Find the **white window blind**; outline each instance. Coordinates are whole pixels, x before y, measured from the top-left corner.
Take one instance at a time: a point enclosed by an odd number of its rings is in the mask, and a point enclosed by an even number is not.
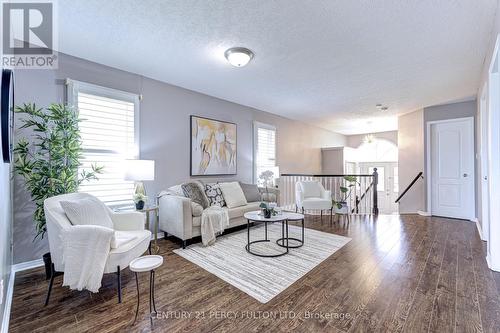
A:
[[[97,175],[98,179],[85,182],[80,185],[79,191],[92,194],[108,205],[122,205],[131,204],[134,190],[134,182],[124,180],[124,160],[138,158],[137,129],[138,96],[102,87],[79,82],[71,81],[70,88],[71,92],[67,96],[72,98],[74,105],[78,107],[80,121],[79,125],[83,151],[80,168],[90,170],[93,164],[103,167],[103,172]]]
[[[276,130],[273,126],[256,122],[254,124],[254,164],[255,179],[257,183],[260,170],[270,167],[276,166]]]

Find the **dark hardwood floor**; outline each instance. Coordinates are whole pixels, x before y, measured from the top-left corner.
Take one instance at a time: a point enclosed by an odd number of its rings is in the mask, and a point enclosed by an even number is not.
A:
[[[323,262],[267,304],[262,304],[246,294],[172,252],[179,244],[171,240],[162,240],[160,244],[165,263],[157,272],[156,302],[160,317],[154,320],[154,331],[161,332],[435,332],[500,332],[500,274],[490,271],[485,260],[484,244],[479,237],[474,223],[457,220],[406,215],[402,216],[379,216],[377,220],[355,217],[348,226],[342,222],[330,224],[326,217],[322,224],[317,217],[307,217],[306,227],[351,237],[352,241]],[[50,304],[46,307],[42,306],[47,288],[42,268],[19,273],[16,278],[10,324],[10,332],[79,332],[150,331],[147,296],[148,288],[147,275],[140,276],[141,299],[140,316],[136,325],[132,326],[136,303],[135,279],[128,269],[123,272],[123,304],[117,304],[115,275],[106,275],[103,280],[103,286],[98,294],[74,291],[61,287],[62,278],[57,276]]]

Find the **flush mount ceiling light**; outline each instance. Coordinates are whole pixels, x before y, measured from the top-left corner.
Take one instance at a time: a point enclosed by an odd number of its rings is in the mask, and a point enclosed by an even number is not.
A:
[[[227,50],[224,52],[225,57],[230,64],[236,67],[242,67],[248,64],[250,60],[254,57],[254,53],[250,50],[246,48],[242,47],[235,47]]]
[[[387,111],[388,109],[388,107],[386,106],[381,105],[383,104],[376,104],[376,108],[381,111]]]

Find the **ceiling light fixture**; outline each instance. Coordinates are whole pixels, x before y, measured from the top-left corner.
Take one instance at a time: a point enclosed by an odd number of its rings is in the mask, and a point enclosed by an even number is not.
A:
[[[254,57],[254,53],[250,50],[248,48],[240,47],[235,47],[227,50],[224,52],[225,57],[230,64],[236,67],[242,67],[248,64],[253,57]]]
[[[384,106],[379,109],[382,111],[387,111],[388,109],[388,107],[386,106]]]
[[[363,140],[365,144],[370,144],[374,142],[375,140],[375,139],[374,135],[370,134],[366,134],[368,135],[365,135],[364,140]]]

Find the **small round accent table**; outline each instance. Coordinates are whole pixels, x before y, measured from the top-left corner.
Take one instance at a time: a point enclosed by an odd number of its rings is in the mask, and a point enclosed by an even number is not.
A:
[[[287,222],[294,221],[301,221],[301,239],[296,238],[288,236],[288,231],[287,233],[287,237],[285,238],[280,238],[276,240],[277,245],[288,248],[298,248],[303,246],[304,242],[304,220],[305,218],[303,214],[297,213],[286,212]],[[298,245],[290,245],[289,242],[291,240],[295,241],[299,243]]]
[[[138,273],[150,271],[150,282],[149,297],[150,319],[152,325],[152,313],[157,313],[156,308],[154,296],[154,289],[155,269],[159,267],[163,264],[163,257],[159,255],[147,255],[135,259],[130,262],[129,267],[131,271],[135,273],[136,284],[137,290],[137,304],[135,317],[133,325],[135,324],[138,315],[140,298],[139,289],[138,277]]]

